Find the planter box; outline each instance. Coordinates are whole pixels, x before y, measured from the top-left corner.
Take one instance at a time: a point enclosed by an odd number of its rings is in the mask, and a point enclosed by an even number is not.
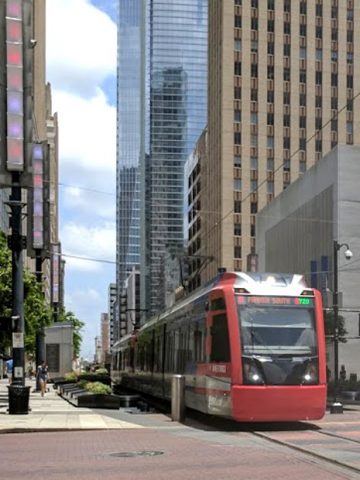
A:
[[[88,392],[83,389],[79,388],[76,384],[72,384],[72,386],[68,385],[63,385],[60,389],[62,397],[68,401],[73,405],[79,407],[95,408],[110,409],[120,409],[120,399],[118,396],[111,394],[96,394]]]
[[[89,392],[85,392],[85,394],[80,394],[73,398],[74,404],[79,407],[95,408],[110,409],[120,409],[120,399],[116,395],[108,394],[93,394]]]

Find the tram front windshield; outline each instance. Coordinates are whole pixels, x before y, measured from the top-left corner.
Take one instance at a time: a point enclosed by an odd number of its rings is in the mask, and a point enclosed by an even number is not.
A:
[[[239,297],[237,301],[240,326],[245,383],[276,384],[313,384],[318,382],[317,345],[315,323],[315,318],[312,298],[300,299],[287,297],[284,301],[276,297],[255,297]]]

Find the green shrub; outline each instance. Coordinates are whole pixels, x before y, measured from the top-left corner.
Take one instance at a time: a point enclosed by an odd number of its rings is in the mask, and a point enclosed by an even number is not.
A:
[[[87,386],[88,382],[87,380],[81,380],[78,382],[78,386],[81,388],[87,389],[86,388],[86,384]]]
[[[76,372],[69,372],[64,375],[65,380],[69,381],[73,381],[75,382],[77,381],[77,377],[75,373]]]
[[[109,372],[108,371],[106,368],[100,368],[96,370],[95,373],[97,375],[108,375]]]
[[[106,385],[111,385],[111,379],[109,375],[90,373],[84,373],[86,372],[79,374],[79,380],[86,380],[90,382],[100,382]]]
[[[85,389],[90,392],[92,393],[99,394],[109,394],[113,393],[111,387],[100,382],[87,382],[86,386],[85,384]]]

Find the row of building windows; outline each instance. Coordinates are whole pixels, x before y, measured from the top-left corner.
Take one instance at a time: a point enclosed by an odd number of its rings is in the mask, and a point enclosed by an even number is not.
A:
[[[318,17],[322,17],[323,13],[323,8],[322,1],[318,0],[315,5],[315,15]],[[299,12],[302,16],[307,14],[307,0],[300,0],[299,7]],[[338,7],[337,0],[333,0],[331,11],[331,18],[335,19],[338,15]],[[353,3],[348,1],[347,16],[347,20],[353,20]],[[284,0],[283,11],[289,13],[291,12],[291,0]],[[268,10],[273,11],[275,10],[275,0],[268,0],[267,5]],[[251,8],[257,9],[259,5],[259,0],[251,0]],[[242,5],[242,0],[235,0],[234,3],[236,7]]]

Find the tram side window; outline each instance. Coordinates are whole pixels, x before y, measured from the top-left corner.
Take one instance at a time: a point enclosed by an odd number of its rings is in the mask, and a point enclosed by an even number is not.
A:
[[[194,362],[198,362],[202,361],[203,357],[203,338],[202,331],[200,330],[195,330],[194,333]]]
[[[228,328],[227,318],[226,314],[213,315],[213,324],[211,328],[211,350],[210,361],[215,362],[230,362],[230,350]]]

